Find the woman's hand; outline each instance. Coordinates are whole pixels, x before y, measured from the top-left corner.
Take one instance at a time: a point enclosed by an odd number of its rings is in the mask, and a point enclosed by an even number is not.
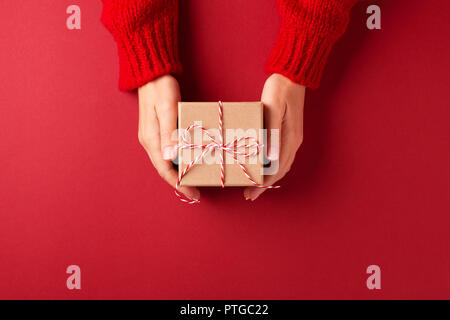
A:
[[[268,157],[272,162],[277,161],[275,168],[278,163],[278,170],[270,175],[265,176],[264,185],[272,185],[283,177],[289,171],[294,160],[296,153],[302,142],[303,138],[303,112],[305,93],[305,87],[295,83],[280,74],[272,74],[266,81],[263,90],[261,100],[264,105],[264,111],[265,127],[268,132]],[[266,190],[265,188],[249,187],[244,190],[244,197],[248,200],[255,200]],[[278,137],[273,130],[279,130]],[[270,136],[274,133],[274,139]]]
[[[172,167],[172,162],[176,157],[176,137],[178,106],[180,99],[180,92],[179,85],[176,79],[169,75],[164,75],[146,84],[138,89],[139,101],[139,131],[138,136],[141,144],[147,152],[154,166],[162,178],[168,182],[171,186],[175,187],[178,176],[177,171]],[[189,187],[180,187],[178,190],[191,199],[199,200],[200,196],[200,192],[197,188]]]

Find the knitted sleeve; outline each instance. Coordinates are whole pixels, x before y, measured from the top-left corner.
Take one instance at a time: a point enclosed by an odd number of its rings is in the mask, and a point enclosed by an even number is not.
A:
[[[177,34],[178,24],[178,0],[103,0],[102,22],[112,34],[117,44],[120,64],[120,70],[119,89],[124,90],[131,90],[137,88],[158,77],[165,74],[176,74],[181,72],[181,65],[179,59]]]
[[[349,20],[350,10],[358,0],[277,0],[278,7],[282,18],[281,28],[277,42],[266,64],[266,71],[272,73],[279,73],[299,84],[312,88],[317,88],[328,56],[334,44],[346,30]]]

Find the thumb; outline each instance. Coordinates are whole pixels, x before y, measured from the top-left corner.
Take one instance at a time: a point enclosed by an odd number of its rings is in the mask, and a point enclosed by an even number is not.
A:
[[[264,119],[265,127],[267,131],[267,156],[269,160],[275,161],[279,159],[280,149],[280,143],[281,131],[284,109],[278,102],[269,100],[262,101],[264,105]]]
[[[177,134],[176,130],[177,128],[177,109],[178,107],[177,102],[172,102],[166,103],[156,106],[156,111],[159,122],[161,143],[161,149],[162,155],[164,160],[173,160],[176,158],[176,154]]]

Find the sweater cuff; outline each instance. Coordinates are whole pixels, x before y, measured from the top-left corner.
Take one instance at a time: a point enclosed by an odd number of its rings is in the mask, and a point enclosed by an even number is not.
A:
[[[136,89],[158,77],[167,74],[179,74],[183,70],[179,59],[178,44],[178,10],[177,1],[166,2],[162,7],[150,6],[143,2],[146,6],[140,7],[120,8],[105,6],[102,21],[112,33],[117,42],[120,66],[119,88],[123,91]]]
[[[348,24],[350,10],[340,5],[335,5],[336,1],[323,0],[321,1],[290,1],[291,5],[279,9],[282,16],[282,24],[279,36],[275,46],[265,67],[266,71],[270,73],[278,73],[301,85],[314,89],[319,87],[320,79],[328,57],[331,50],[334,44],[344,32]]]
[[[154,79],[162,75],[169,74],[177,74],[181,72],[181,65],[178,54],[177,37],[177,27],[175,19],[166,17],[154,23],[151,27],[145,25],[143,30],[138,30],[132,34],[129,34],[118,42],[118,48],[120,60],[120,73],[119,88],[122,90],[131,90],[140,87]]]

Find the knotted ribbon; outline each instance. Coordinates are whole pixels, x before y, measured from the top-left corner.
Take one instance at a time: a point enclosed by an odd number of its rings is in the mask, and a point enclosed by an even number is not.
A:
[[[241,160],[238,159],[238,157],[245,159],[256,156],[259,154],[260,149],[262,149],[263,145],[258,143],[257,138],[245,136],[234,140],[225,144],[223,142],[223,104],[220,100],[218,103],[218,138],[216,139],[203,127],[199,125],[193,124],[185,129],[180,136],[180,141],[177,147],[178,150],[189,149],[199,149],[203,150],[200,154],[191,161],[187,165],[179,175],[176,185],[175,193],[181,201],[190,204],[195,204],[201,202],[198,200],[189,198],[180,194],[179,188],[182,178],[187,174],[189,170],[209,153],[214,150],[219,151],[219,159],[221,179],[221,186],[223,189],[225,183],[224,166],[224,152],[230,155],[233,159],[240,167],[245,175],[253,185],[257,187],[270,189],[275,188],[279,188],[279,186],[265,186],[258,183],[250,176]],[[196,128],[200,129],[206,136],[209,140],[209,144],[202,144],[198,145],[190,143],[189,132]],[[243,141],[247,142],[244,144],[238,144]]]

